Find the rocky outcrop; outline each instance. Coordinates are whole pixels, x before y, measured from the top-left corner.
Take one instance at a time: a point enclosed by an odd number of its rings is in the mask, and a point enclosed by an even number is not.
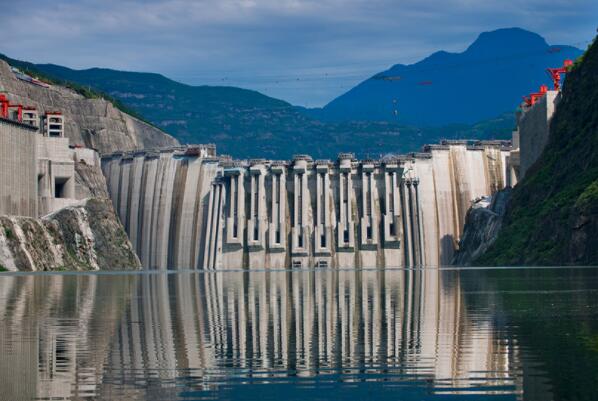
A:
[[[452,264],[462,266],[470,265],[492,245],[496,239],[502,225],[503,219],[512,190],[508,188],[496,193],[491,199],[489,203],[482,201],[475,204],[470,208],[467,214],[463,234],[459,243],[459,247],[453,259]]]
[[[93,198],[91,197],[102,198],[110,198],[106,184],[106,179],[102,173],[99,158],[91,162],[85,159],[80,159],[75,162],[75,195],[78,199]]]
[[[67,207],[40,219],[12,216],[0,216],[0,268],[11,271],[86,270],[128,270],[140,268],[140,263],[124,230],[114,212],[109,199],[89,198],[76,205]]]
[[[6,62],[0,60],[0,91],[4,91],[11,102],[36,107],[40,112],[51,111],[61,111],[65,116],[65,134],[70,140],[71,144],[79,144],[96,149],[101,153],[122,150],[129,150],[178,145],[178,140],[156,128],[121,111],[104,99],[89,99],[69,89],[56,85],[46,88],[22,81],[17,79]]]

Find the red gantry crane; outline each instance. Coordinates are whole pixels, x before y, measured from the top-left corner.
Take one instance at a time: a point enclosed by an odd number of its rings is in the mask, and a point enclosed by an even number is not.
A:
[[[560,84],[561,74],[563,74],[567,73],[569,67],[573,65],[573,61],[568,59],[563,62],[563,66],[558,68],[547,68],[547,72],[553,81],[554,90],[560,90]]]
[[[567,73],[569,67],[573,65],[573,61],[568,59],[563,62],[563,66],[558,68],[547,68],[547,72],[551,78],[553,82],[553,86],[556,91],[560,90],[561,84],[560,86],[561,74]],[[545,95],[549,88],[545,85],[541,85],[538,92],[532,93],[528,96],[523,97],[524,101],[527,106],[532,106],[540,99]]]
[[[9,102],[5,96],[1,94],[0,95],[0,117],[4,118],[8,118],[8,110]]]
[[[532,106],[540,99],[545,95],[548,89],[549,88],[545,85],[541,85],[538,92],[534,93],[531,93],[528,97],[524,96],[523,98],[526,105],[528,106]]]

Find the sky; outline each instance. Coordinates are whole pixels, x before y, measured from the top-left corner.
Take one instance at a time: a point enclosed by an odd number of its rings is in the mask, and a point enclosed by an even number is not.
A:
[[[365,79],[396,64],[414,63],[437,50],[461,52],[482,32],[505,27],[520,27],[540,34],[551,44],[570,44],[584,49],[595,35],[598,24],[598,0],[261,0],[20,0],[16,2],[0,0],[0,25],[2,29],[0,52],[14,58],[37,63],[53,63],[77,69],[100,67],[132,71],[156,72],[178,81],[194,85],[223,85],[244,87],[303,106],[316,107],[323,105]]]

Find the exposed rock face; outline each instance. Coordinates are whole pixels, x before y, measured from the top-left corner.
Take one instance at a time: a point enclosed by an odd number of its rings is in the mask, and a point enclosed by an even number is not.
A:
[[[495,241],[502,225],[503,219],[512,190],[509,187],[496,193],[488,206],[474,206],[467,212],[463,234],[459,243],[459,248],[453,259],[452,264],[463,266],[469,265],[487,250]]]
[[[89,149],[75,149],[75,194],[77,199],[83,199],[91,197],[109,198],[107,187],[106,180],[101,170],[101,162],[97,153]]]
[[[89,198],[74,206],[67,207],[40,219],[11,216],[0,216],[0,265],[5,269],[13,271],[82,270],[128,270],[140,268],[140,263],[124,230],[113,210],[109,199]]]
[[[11,102],[34,106],[42,113],[46,111],[61,111],[65,116],[65,134],[70,140],[71,144],[80,144],[97,149],[100,153],[122,150],[129,150],[177,145],[179,141],[160,130],[133,117],[117,109],[108,101],[101,99],[88,99],[67,88],[56,86],[46,88],[28,83],[17,79],[6,62],[0,60],[0,90],[5,91]]]

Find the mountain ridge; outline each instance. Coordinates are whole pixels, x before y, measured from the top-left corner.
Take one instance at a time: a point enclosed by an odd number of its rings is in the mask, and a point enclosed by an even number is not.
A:
[[[16,64],[29,66],[50,77],[69,83],[74,82],[76,88],[85,93],[89,91],[95,96],[106,96],[163,130],[173,135],[183,143],[217,143],[219,153],[229,153],[236,157],[255,157],[288,158],[297,153],[307,153],[319,158],[334,158],[341,151],[353,152],[359,157],[416,151],[425,143],[465,136],[473,139],[506,138],[512,127],[512,113],[503,114],[494,119],[471,125],[457,124],[441,128],[422,129],[386,121],[376,122],[325,122],[309,117],[303,108],[267,96],[255,91],[231,87],[191,86],[171,80],[159,74],[128,72],[102,68],[75,70],[52,64],[32,64],[16,60]]]
[[[505,28],[479,34],[477,39],[461,53],[438,51],[413,64],[396,64],[384,71],[375,74],[333,100],[321,109],[310,111],[311,115],[330,121],[343,121],[347,119],[380,120],[397,120],[404,124],[427,125],[440,125],[454,123],[471,123],[489,118],[517,107],[520,97],[535,90],[542,84],[550,84],[548,77],[544,72],[547,67],[560,66],[565,58],[577,58],[582,50],[566,45],[550,45],[540,35],[518,28]],[[427,112],[426,104],[439,104],[432,114]],[[483,105],[478,98],[484,94]]]
[[[424,116],[445,113],[442,107],[435,107],[435,94],[440,84],[436,79],[429,85],[417,86],[419,93],[407,102],[392,102],[392,92],[376,94],[376,99],[385,99],[381,107],[378,100],[365,105],[358,103],[348,118],[332,118],[325,109],[306,109],[252,90],[226,86],[193,86],[174,81],[158,73],[123,71],[106,68],[76,70],[53,64],[26,64],[42,73],[73,84],[82,92],[99,90],[118,105],[173,136],[183,143],[216,143],[220,153],[227,153],[239,158],[252,157],[288,158],[297,153],[307,153],[320,158],[334,158],[339,152],[350,151],[361,157],[394,153],[416,152],[421,145],[444,139],[468,138],[473,139],[509,139],[514,123],[513,115],[521,95],[527,93],[520,90],[507,90],[503,97],[508,103],[503,107],[489,107],[482,94],[475,99],[473,106],[451,99],[447,106],[469,115],[466,123],[456,118],[441,124],[411,123],[405,117],[412,105]],[[382,74],[402,75],[401,70],[411,67],[397,64],[384,72],[376,74],[363,82],[372,82],[385,90],[398,83],[375,79]],[[458,54],[439,51],[416,63],[438,71],[438,59],[458,59]],[[497,35],[483,34],[467,48],[479,59],[484,52],[485,42],[494,42]],[[529,32],[522,34],[529,38],[519,46],[546,49],[547,44],[541,36]],[[529,88],[536,88],[545,77],[546,63],[542,62],[540,73],[524,81]],[[404,77],[397,85],[410,81],[415,84],[428,79],[425,68],[419,77]],[[474,106],[485,111],[484,118],[475,118]],[[452,68],[459,71],[463,63],[456,60]],[[491,79],[487,76],[481,88],[490,85]],[[369,114],[372,104],[375,109],[374,118]],[[362,83],[350,91],[360,91]],[[520,34],[526,31],[516,30]]]

